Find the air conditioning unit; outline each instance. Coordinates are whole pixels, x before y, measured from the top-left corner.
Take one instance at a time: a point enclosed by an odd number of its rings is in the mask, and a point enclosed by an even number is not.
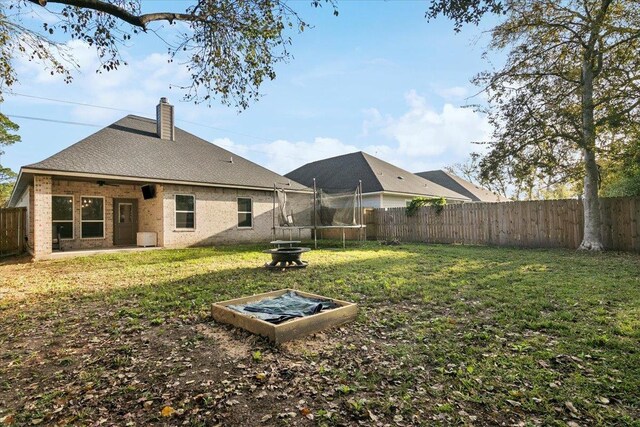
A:
[[[137,246],[144,247],[150,247],[157,246],[157,236],[155,232],[138,232],[137,235]]]

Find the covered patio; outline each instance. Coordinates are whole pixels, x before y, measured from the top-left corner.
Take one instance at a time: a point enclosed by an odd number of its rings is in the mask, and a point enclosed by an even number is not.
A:
[[[97,252],[131,250],[137,250],[137,236],[140,231],[153,238],[145,246],[162,246],[162,224],[163,210],[161,185],[99,176],[87,177],[53,173],[49,175],[33,174],[22,181],[27,183],[27,188],[19,205],[28,207],[28,247],[36,259],[56,258]]]

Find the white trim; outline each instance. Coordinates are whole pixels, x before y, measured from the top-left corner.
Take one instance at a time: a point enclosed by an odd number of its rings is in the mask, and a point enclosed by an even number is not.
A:
[[[106,240],[106,200],[105,196],[101,196],[81,195],[80,198],[80,210],[81,208],[80,217],[81,224],[80,235],[80,240]],[[103,220],[84,220],[82,217],[82,198],[101,198],[103,201]],[[83,237],[82,228],[82,224],[85,222],[92,222],[94,223],[99,222],[103,222],[103,237]]]
[[[195,194],[183,193],[175,193],[174,196],[174,231],[194,231],[196,228],[196,198]],[[177,211],[177,196],[188,196],[193,198],[193,211]],[[177,213],[193,213],[193,227],[177,227]]]
[[[15,194],[15,193],[18,187],[18,183],[19,183],[22,176],[22,172],[23,168],[21,168],[15,182],[10,196],[8,200],[8,206],[12,207]],[[23,190],[17,199],[19,200],[24,192]],[[28,202],[27,205],[29,204]]]
[[[240,230],[246,230],[253,229],[254,224],[253,205],[253,198],[248,196],[237,196],[236,199],[236,222],[237,226],[236,228]],[[247,227],[248,226],[240,226],[239,224],[239,220],[238,215],[241,213],[245,213],[243,214],[250,213],[251,215],[251,226]],[[240,211],[239,208],[238,203],[240,199],[249,199],[250,203],[251,211]]]
[[[69,195],[70,194],[52,194],[51,197],[65,197],[70,197],[72,201],[72,217],[71,221],[72,227],[72,238],[61,238],[60,240],[66,241],[75,240],[75,198],[73,194]],[[52,202],[52,219],[51,223],[60,222],[68,223],[70,220],[53,220],[53,200]]]
[[[45,175],[62,176],[90,178],[94,179],[101,178],[113,180],[132,181],[142,183],[160,183],[206,187],[213,187],[239,189],[255,190],[272,192],[274,187],[267,187],[245,186],[229,184],[222,184],[172,180],[143,177],[133,177],[117,175],[98,174],[75,172],[69,172],[53,170],[48,170],[28,168],[23,168],[20,173],[25,172],[40,175]],[[312,193],[312,189],[289,189],[288,192],[308,193]],[[19,182],[20,174],[15,183]]]

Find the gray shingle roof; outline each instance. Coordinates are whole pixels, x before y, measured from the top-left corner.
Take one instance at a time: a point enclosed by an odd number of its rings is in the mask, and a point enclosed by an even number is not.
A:
[[[443,170],[435,170],[417,173],[415,174],[468,197],[473,201],[492,202],[508,201],[508,199],[476,185],[457,176],[449,173]]]
[[[288,179],[257,164],[245,159],[176,127],[174,141],[160,139],[156,133],[156,120],[129,115],[93,134],[73,145],[42,161],[24,167],[33,169],[119,176],[140,178],[149,181],[156,179],[197,183],[253,187],[260,188],[273,188],[274,182],[282,186]],[[292,181],[289,189],[304,189],[305,187]]]
[[[456,200],[469,200],[466,197],[382,160],[363,152],[357,152],[308,163],[284,175],[284,176],[307,186],[312,186],[315,177],[317,187],[325,189],[342,189],[355,188],[361,179],[364,193],[384,192],[392,192],[416,195],[443,197]]]

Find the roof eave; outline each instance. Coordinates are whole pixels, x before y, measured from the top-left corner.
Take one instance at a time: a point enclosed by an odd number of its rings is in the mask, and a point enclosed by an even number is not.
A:
[[[17,201],[18,200],[13,200],[20,197],[23,192],[22,190],[20,193],[21,194],[17,194],[20,182],[22,178],[22,176],[23,168],[21,168],[19,172],[18,176],[16,180],[11,194],[9,198],[8,206],[14,206]]]
[[[135,182],[143,182],[163,184],[189,185],[193,186],[210,187],[238,189],[266,191],[273,191],[273,187],[249,186],[220,183],[210,183],[189,181],[171,180],[158,178],[142,177],[137,177],[118,175],[100,174],[47,169],[29,168],[21,168],[21,172],[39,174],[45,174],[57,176],[62,176],[84,178],[97,178],[126,181]],[[291,189],[287,191],[294,192],[307,193],[313,190],[303,188],[301,189]]]

